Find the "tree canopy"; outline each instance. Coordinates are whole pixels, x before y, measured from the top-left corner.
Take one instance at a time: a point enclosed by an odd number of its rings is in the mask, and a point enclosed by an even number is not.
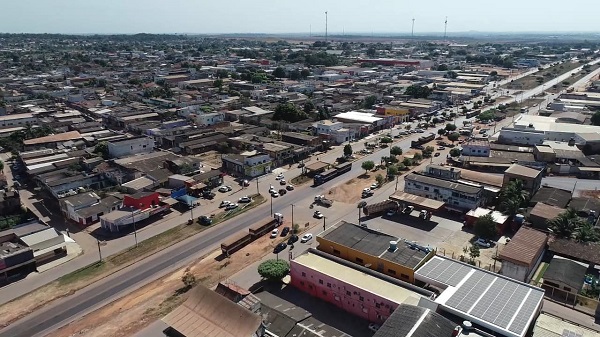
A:
[[[353,151],[352,146],[350,144],[346,144],[343,149],[344,153],[345,156],[349,156],[352,155]]]
[[[279,120],[286,121],[291,123],[300,121],[308,118],[308,114],[305,112],[299,109],[292,103],[283,103],[285,104],[280,104],[276,107],[275,112],[273,115],[273,120]]]
[[[556,237],[567,239],[574,239],[580,242],[597,242],[600,238],[596,230],[592,224],[578,216],[576,210],[572,208],[570,208],[561,213],[556,217],[547,221],[548,227]]]
[[[366,172],[364,173],[366,173],[370,170],[371,170],[375,167],[375,163],[374,162],[369,160],[370,161],[365,161],[361,164],[361,168],[365,170]]]
[[[596,111],[592,116],[590,120],[593,125],[600,126],[600,111]]]
[[[290,267],[287,261],[280,259],[273,259],[262,262],[258,267],[258,272],[261,277],[267,280],[274,281],[278,281],[282,279],[289,273]]]
[[[390,150],[390,154],[394,156],[402,155],[403,153],[403,149],[398,146],[392,146]]]
[[[425,86],[413,85],[412,85],[408,87],[407,88],[405,92],[406,95],[409,95],[415,98],[427,98],[431,93],[431,89]]]
[[[479,217],[475,222],[474,227],[474,231],[476,235],[484,239],[490,239],[494,238],[497,234],[496,224],[494,219],[491,214],[487,214]]]
[[[500,202],[499,206],[499,210],[505,214],[511,216],[517,214],[520,208],[526,206],[529,200],[530,196],[528,191],[524,190],[523,184],[520,180],[516,180],[510,182],[503,187],[500,192],[499,197]]]

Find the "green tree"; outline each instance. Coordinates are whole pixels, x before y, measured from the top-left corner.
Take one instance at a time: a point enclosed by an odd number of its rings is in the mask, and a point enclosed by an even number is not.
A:
[[[579,242],[597,242],[599,238],[598,232],[597,231],[593,224],[583,219],[576,230],[574,238]]]
[[[344,153],[345,156],[348,157],[351,155],[352,155],[353,151],[352,146],[350,144],[346,144],[343,149]]]
[[[366,174],[375,167],[375,163],[374,162],[369,160],[370,161],[365,161],[361,164],[361,168],[365,170],[365,174]]]
[[[390,137],[386,137],[388,136],[381,138],[380,143],[387,144],[394,142],[392,141],[394,140]]]
[[[278,67],[273,71],[272,75],[277,78],[284,78],[286,77],[286,73],[283,67]]]
[[[459,133],[455,132],[450,133],[447,137],[448,139],[449,140],[453,142],[457,141],[458,140],[460,136]]]
[[[373,95],[369,95],[371,96],[368,96],[362,101],[361,105],[362,107],[370,110],[377,101],[377,97]]]
[[[183,283],[186,290],[188,290],[195,286],[197,284],[197,280],[195,276],[188,270],[190,269],[186,269],[181,279]]]
[[[413,165],[417,165],[423,158],[422,154],[420,153],[415,153],[413,156]]]
[[[379,174],[378,174],[375,179],[376,179],[377,184],[380,186],[382,186],[385,181],[385,179],[383,175]]]
[[[450,156],[453,157],[459,157],[461,154],[461,150],[457,148],[452,148],[449,152]]]
[[[577,215],[576,209],[570,208],[561,213],[556,217],[547,221],[548,227],[555,236],[559,238],[571,239],[575,237],[575,233],[578,227],[582,226],[582,221]]]
[[[445,134],[446,132],[447,131],[443,128],[439,128],[437,132],[440,136]]]
[[[413,160],[411,158],[405,157],[403,160],[402,164],[406,167],[409,167],[413,165]]]
[[[476,235],[484,239],[490,239],[494,238],[497,234],[496,223],[494,218],[491,214],[487,214],[479,217],[475,222],[474,227],[474,231]]]
[[[300,72],[301,77],[305,79],[309,76],[310,76],[310,70],[306,69],[302,69]]]
[[[449,117],[453,119],[457,117],[457,113],[453,112],[452,111],[449,115]]]
[[[403,149],[398,146],[392,146],[390,150],[390,154],[394,156],[398,156],[403,154]]]
[[[447,71],[449,69],[447,65],[445,64],[441,64],[437,67],[437,71]]]
[[[375,57],[377,54],[377,53],[376,49],[372,46],[368,48],[366,52],[367,56],[371,57]]]
[[[480,256],[480,249],[477,245],[473,244],[469,247],[468,252],[470,257],[472,261],[473,261]]]
[[[499,206],[499,210],[510,216],[513,216],[518,213],[520,208],[526,206],[529,200],[529,193],[524,188],[523,184],[520,180],[516,180],[510,182],[504,186],[501,190],[499,194],[499,198],[500,202]]]
[[[454,131],[458,128],[457,127],[455,124],[450,123],[446,124],[445,129],[445,130],[450,131]]]
[[[276,107],[275,112],[272,119],[277,121],[278,120],[286,121],[291,123],[300,121],[308,118],[308,115],[303,111],[298,109],[295,104],[291,103],[283,103],[285,104],[280,104]]]
[[[592,115],[591,120],[590,118],[592,124],[596,126],[600,126],[600,111],[597,111]]]
[[[455,79],[459,76],[458,75],[455,71],[448,71],[445,76],[446,77],[451,79]]]
[[[431,93],[431,89],[425,86],[413,85],[412,85],[408,87],[407,88],[405,92],[406,95],[409,95],[415,98],[427,98]]]
[[[95,147],[93,152],[101,155],[103,159],[108,159],[109,157],[108,143],[105,141],[101,142],[99,142]]]
[[[387,171],[387,175],[391,177],[398,175],[399,171],[399,169],[397,165],[392,165],[388,167]],[[398,164],[401,165],[403,164]]]
[[[285,277],[289,273],[290,267],[287,261],[280,259],[273,259],[262,262],[258,267],[258,272],[260,276],[264,279],[271,281],[279,281]]]
[[[2,173],[4,168],[4,162],[0,160],[0,173]]]
[[[303,111],[308,114],[312,112],[315,108],[315,106],[313,102],[312,101],[308,101],[304,103],[303,107]]]
[[[221,89],[223,86],[223,80],[219,79],[218,79],[214,81],[213,84],[214,87],[217,88]]]

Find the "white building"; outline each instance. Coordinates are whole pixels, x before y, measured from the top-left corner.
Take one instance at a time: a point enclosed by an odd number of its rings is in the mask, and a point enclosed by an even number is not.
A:
[[[251,151],[240,154],[241,155],[233,154],[223,155],[222,160],[223,170],[233,176],[244,177],[255,177],[271,172],[273,164],[271,158],[269,155],[255,151]]]
[[[444,202],[447,209],[461,211],[475,209],[481,206],[485,200],[483,196],[484,192],[483,186],[446,180],[419,174],[411,173],[405,176],[405,183],[404,192]]]
[[[109,156],[112,158],[120,158],[136,154],[145,153],[149,153],[154,151],[154,141],[152,138],[144,136],[140,136],[138,137],[134,137],[111,141],[108,142],[108,146]]]
[[[462,145],[462,156],[471,156],[488,157],[490,154],[490,145],[488,140],[480,139],[474,139],[467,142]]]
[[[25,113],[21,114],[16,114],[0,116],[0,127],[24,126],[27,124],[31,124],[32,125],[37,124],[38,119],[34,114],[30,113]]]
[[[539,145],[547,140],[564,142],[568,142],[573,138],[576,144],[581,145],[586,145],[587,139],[598,138],[600,134],[600,126],[588,125],[575,125],[568,123],[558,123],[557,118],[531,115],[521,115],[516,120],[513,127],[502,127],[498,140],[502,143],[525,145]],[[594,134],[594,138],[589,136]]]
[[[222,112],[215,112],[211,113],[193,113],[188,116],[192,120],[198,125],[204,126],[208,126],[223,122],[225,119],[225,114]]]
[[[325,136],[329,139],[335,143],[340,144],[351,140],[356,139],[356,130],[344,127],[344,123],[337,121],[327,120],[323,120],[313,124],[314,131],[315,135],[320,136]]]

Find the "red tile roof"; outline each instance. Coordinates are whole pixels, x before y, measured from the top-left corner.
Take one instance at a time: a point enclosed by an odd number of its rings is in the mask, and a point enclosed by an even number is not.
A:
[[[501,251],[499,255],[500,259],[512,262],[516,264],[532,267],[535,262],[544,249],[548,239],[547,234],[529,227],[522,226],[517,232]]]

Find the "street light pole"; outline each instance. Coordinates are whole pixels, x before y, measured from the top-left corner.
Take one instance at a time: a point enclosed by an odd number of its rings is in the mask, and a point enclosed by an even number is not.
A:
[[[260,194],[259,189],[259,181],[257,176],[256,180],[257,194]]]
[[[326,229],[326,217],[323,217],[323,231],[327,230]]]
[[[134,233],[135,245],[136,249],[138,247],[137,234],[135,219],[134,210],[136,209],[132,209],[132,217]]]
[[[99,262],[102,262],[102,256],[101,251],[100,242],[97,238],[97,243],[99,255]]]
[[[398,187],[399,175],[396,176],[396,180],[395,191],[399,190],[398,189]]]
[[[271,216],[273,216],[273,196],[271,193],[270,204]]]
[[[293,229],[295,224],[294,221],[294,204],[291,204],[291,217],[292,223],[292,227]]]

